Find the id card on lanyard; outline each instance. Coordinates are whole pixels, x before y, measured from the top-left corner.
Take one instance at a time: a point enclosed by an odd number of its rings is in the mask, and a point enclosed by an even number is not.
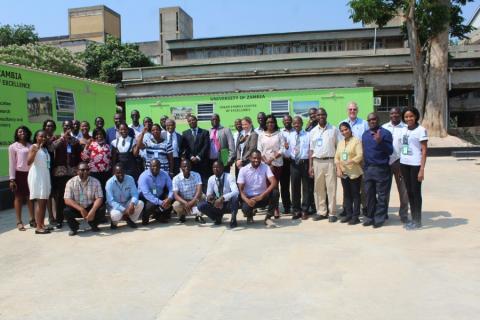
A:
[[[72,153],[72,148],[70,144],[67,144],[67,153],[70,154]]]
[[[408,135],[404,135],[403,138],[401,151],[402,155],[408,155],[409,153],[409,145],[408,143],[409,137]]]
[[[347,151],[343,151],[341,155],[342,162],[343,161],[347,161],[348,159],[348,153]]]

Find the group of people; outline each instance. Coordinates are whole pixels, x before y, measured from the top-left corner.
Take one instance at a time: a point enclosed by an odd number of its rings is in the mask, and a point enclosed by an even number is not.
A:
[[[21,213],[23,202],[27,200],[31,224],[37,234],[49,234],[55,227],[61,229],[65,220],[70,228],[69,235],[76,235],[79,229],[78,219],[82,219],[90,225],[92,231],[99,231],[98,225],[107,222],[106,212],[110,217],[110,227],[115,230],[122,219],[129,227],[136,228],[138,219],[147,226],[152,218],[161,223],[168,223],[174,213],[182,224],[188,216],[194,216],[197,223],[205,223],[204,215],[221,225],[224,214],[231,214],[230,227],[237,227],[237,212],[240,207],[248,225],[254,222],[254,216],[259,208],[266,208],[264,223],[269,226],[276,226],[273,219],[280,218],[280,197],[284,214],[291,214],[293,219],[305,219],[336,221],[353,225],[359,223],[362,209],[364,226],[381,227],[387,219],[391,185],[394,175],[400,199],[400,219],[409,230],[421,227],[421,185],[423,181],[428,137],[424,128],[418,123],[419,113],[414,107],[391,109],[389,122],[380,127],[377,114],[370,113],[366,121],[358,118],[358,105],[353,101],[347,105],[348,117],[338,125],[338,129],[327,121],[327,111],[322,108],[311,108],[305,129],[302,117],[286,115],[282,118],[283,128],[279,128],[276,117],[260,112],[257,117],[258,127],[254,128],[250,117],[235,120],[234,132],[222,125],[218,113],[211,116],[211,129],[199,129],[195,115],[187,116],[189,129],[181,133],[177,132],[175,120],[163,116],[158,125],[146,116],[140,124],[140,113],[135,109],[130,114],[132,123],[127,125],[121,113],[115,113],[114,126],[104,130],[104,118],[96,117],[93,131],[87,121],[68,120],[63,122],[61,135],[55,135],[56,125],[53,120],[46,120],[42,128],[33,135],[25,125],[16,129],[13,143],[9,148],[10,189],[15,193],[14,203],[18,230],[25,231]],[[338,177],[343,187],[343,212],[337,215],[336,195]],[[49,226],[44,223],[47,210],[49,214]],[[411,219],[407,216],[410,204]]]

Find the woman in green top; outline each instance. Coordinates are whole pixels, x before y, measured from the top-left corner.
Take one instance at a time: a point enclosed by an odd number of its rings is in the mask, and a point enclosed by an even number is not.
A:
[[[361,165],[363,158],[362,142],[352,135],[351,127],[347,122],[343,122],[339,125],[340,133],[344,136],[344,140],[340,141],[338,144],[335,157],[335,162],[337,169],[337,176],[340,177],[343,189],[344,204],[346,216],[341,219],[342,224],[348,222],[349,225],[354,225],[359,223],[360,207],[360,189],[363,172]]]

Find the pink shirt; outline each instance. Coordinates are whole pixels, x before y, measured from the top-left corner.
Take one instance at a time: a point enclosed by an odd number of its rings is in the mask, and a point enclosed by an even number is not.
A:
[[[28,154],[31,144],[29,143],[25,146],[19,142],[15,142],[8,147],[9,154],[9,173],[10,179],[15,179],[15,172],[17,171],[28,172],[30,167],[27,163]]]
[[[244,184],[244,191],[247,196],[250,197],[259,195],[264,192],[267,188],[267,179],[274,176],[269,166],[264,163],[262,163],[256,168],[253,167],[251,163],[240,169],[237,181],[238,184]]]

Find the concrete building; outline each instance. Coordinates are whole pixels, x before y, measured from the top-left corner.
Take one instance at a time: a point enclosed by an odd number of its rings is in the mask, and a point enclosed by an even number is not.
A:
[[[69,34],[62,36],[40,38],[39,42],[60,47],[65,48],[75,53],[79,52],[83,52],[88,44],[94,42],[104,43],[108,34],[121,40],[121,18],[119,14],[106,6],[101,5],[97,6],[68,9]]]

